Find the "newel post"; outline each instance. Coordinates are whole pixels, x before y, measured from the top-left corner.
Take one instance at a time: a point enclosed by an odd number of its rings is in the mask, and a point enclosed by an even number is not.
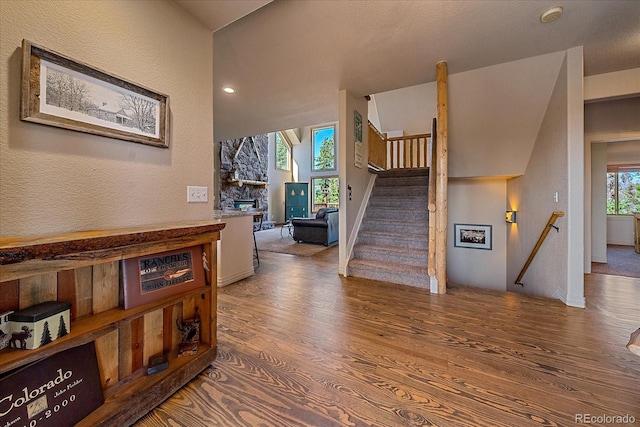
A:
[[[442,61],[436,64],[437,92],[437,133],[436,188],[436,275],[438,290],[438,294],[445,294],[447,281],[446,268],[447,236],[447,206],[448,176],[448,128],[447,65],[447,61]]]

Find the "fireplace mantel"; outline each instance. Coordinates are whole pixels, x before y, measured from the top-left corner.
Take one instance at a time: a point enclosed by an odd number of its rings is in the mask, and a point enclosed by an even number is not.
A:
[[[266,188],[268,184],[268,182],[262,181],[248,180],[238,179],[232,179],[230,178],[226,180],[233,186],[236,186],[241,187],[245,185],[251,185],[259,187]]]

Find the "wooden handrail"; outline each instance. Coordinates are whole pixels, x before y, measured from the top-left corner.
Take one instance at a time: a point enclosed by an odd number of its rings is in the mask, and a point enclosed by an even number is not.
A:
[[[553,212],[541,234],[537,242],[525,264],[522,269],[518,277],[515,282],[515,284],[523,286],[525,285],[521,281],[528,268],[533,260],[545,239],[549,232],[551,228],[555,228],[558,232],[558,227],[554,226],[556,219],[565,215],[565,213],[557,211]]]
[[[379,132],[369,120],[368,124],[369,132],[369,151],[368,162],[370,166],[377,170],[383,170],[387,169],[387,152],[386,135]]]
[[[388,141],[402,141],[423,138],[428,138],[432,135],[428,133],[425,134],[419,134],[407,136],[393,137],[389,137],[385,139]]]
[[[386,138],[387,160],[387,169],[400,169],[423,168],[427,168],[429,161],[429,150],[428,150],[430,134],[418,134],[398,137]]]
[[[431,161],[432,154],[429,151],[429,142],[431,137],[431,133],[418,134],[388,138],[386,133],[382,133],[376,129],[374,125],[369,120],[369,150],[368,159],[369,167],[375,170],[406,169],[428,168]]]

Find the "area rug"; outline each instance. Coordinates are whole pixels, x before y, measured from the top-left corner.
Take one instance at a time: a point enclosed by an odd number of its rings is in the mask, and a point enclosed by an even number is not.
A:
[[[275,228],[267,230],[262,230],[255,233],[256,240],[258,251],[264,251],[282,253],[300,256],[312,256],[329,248],[321,244],[303,243],[297,243],[289,234],[287,229],[281,230],[281,226],[276,226]]]
[[[611,275],[616,275],[640,278],[640,254],[636,253],[633,246],[611,245],[607,245],[607,263],[592,263],[592,273],[595,273]]]

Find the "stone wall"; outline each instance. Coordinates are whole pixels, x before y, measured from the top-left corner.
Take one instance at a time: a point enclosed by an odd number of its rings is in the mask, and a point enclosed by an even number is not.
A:
[[[220,193],[220,209],[234,207],[234,200],[257,200],[257,207],[265,212],[264,218],[268,218],[268,189],[259,186],[247,184],[240,187],[229,183],[227,179],[235,179],[268,182],[268,134],[225,141],[221,141],[221,163],[220,172],[221,176]]]

